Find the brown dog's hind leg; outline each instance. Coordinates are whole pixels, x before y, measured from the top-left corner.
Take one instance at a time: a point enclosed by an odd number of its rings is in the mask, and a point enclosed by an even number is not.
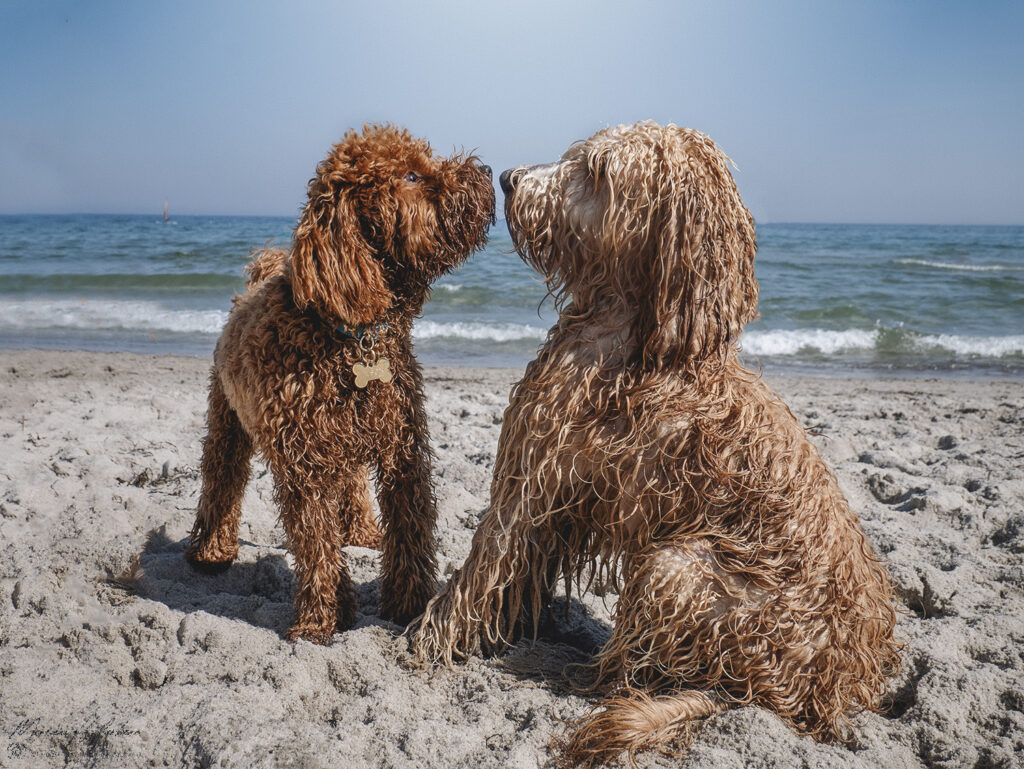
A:
[[[203,444],[202,470],[202,486],[196,519],[190,535],[190,542],[185,556],[200,569],[215,571],[222,570],[231,564],[238,552],[238,533],[241,516],[241,502],[250,474],[250,460],[253,453],[253,445],[227,401],[219,378],[214,374],[211,378],[207,413],[208,432]]]
[[[340,512],[342,546],[356,546],[374,549],[380,549],[382,541],[382,533],[373,513],[370,500],[368,470],[364,465],[357,472],[350,501],[343,500]]]

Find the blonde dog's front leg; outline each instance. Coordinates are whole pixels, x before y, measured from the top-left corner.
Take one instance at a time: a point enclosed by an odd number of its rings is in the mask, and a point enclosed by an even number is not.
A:
[[[553,539],[547,526],[533,526],[526,516],[517,517],[518,510],[513,509],[509,515],[501,515],[493,506],[484,516],[473,538],[470,554],[461,568],[455,572],[440,593],[429,602],[423,615],[411,628],[413,645],[422,661],[450,664],[455,659],[501,649],[512,641],[525,611],[536,617],[551,587],[551,563],[559,557],[552,549]]]
[[[558,434],[532,386],[529,373],[514,389],[499,438],[489,505],[475,533],[467,559],[438,594],[427,605],[423,615],[409,629],[420,660],[446,663],[478,653],[497,651],[511,643],[527,617],[537,621],[548,597],[564,553],[564,542],[557,536],[559,523],[567,509],[568,492],[560,479],[553,483],[545,483],[557,473],[560,444],[549,441],[552,433]],[[537,424],[545,424],[545,431],[535,430]]]

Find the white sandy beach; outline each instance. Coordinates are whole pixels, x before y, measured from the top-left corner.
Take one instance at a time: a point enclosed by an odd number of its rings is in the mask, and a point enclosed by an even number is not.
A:
[[[585,598],[586,613],[575,603],[566,622],[534,645],[521,645],[505,656],[437,670],[417,670],[399,628],[378,618],[376,552],[352,547],[346,551],[361,600],[358,624],[325,648],[281,639],[291,617],[293,582],[266,470],[258,467],[245,499],[240,560],[223,575],[203,576],[187,567],[182,554],[197,500],[208,360],[71,352],[6,351],[0,362],[0,767],[450,767],[459,769],[552,766],[548,740],[588,706],[586,700],[564,691],[559,671],[605,637],[614,596]],[[639,765],[653,767],[1019,767],[1024,749],[1024,385],[1017,381],[768,379],[808,427],[897,583],[902,610],[898,632],[906,644],[904,673],[891,684],[891,711],[858,716],[853,745],[820,745],[789,730],[778,718],[755,707],[732,711],[707,723],[685,758],[644,753]],[[461,564],[486,499],[506,394],[519,371],[433,368],[425,371],[440,515],[438,533],[442,577]]]

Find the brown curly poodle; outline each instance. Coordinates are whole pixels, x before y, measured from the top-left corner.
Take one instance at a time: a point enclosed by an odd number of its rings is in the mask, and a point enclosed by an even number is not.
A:
[[[687,732],[689,723],[736,705],[756,703],[818,739],[846,736],[848,715],[876,707],[899,658],[892,593],[886,570],[876,559],[833,476],[787,406],[737,360],[740,331],[756,315],[755,232],[721,152],[708,137],[693,130],[647,122],[607,129],[575,145],[557,163],[507,170],[501,177],[508,227],[519,252],[545,276],[561,315],[539,354],[512,392],[497,450],[490,505],[473,539],[471,553],[413,630],[420,656],[438,662],[504,646],[530,622],[535,628],[560,576],[567,589],[609,579],[619,592],[612,636],[588,667],[590,686],[607,697],[576,724],[562,746],[565,763],[593,766],[621,753],[653,748]]]
[[[495,208],[490,169],[471,156],[438,157],[426,142],[392,126],[366,126],[360,134],[351,130],[318,167],[289,250],[262,252],[250,266],[247,292],[236,300],[215,351],[209,391],[208,434],[204,442],[201,497],[187,557],[198,566],[224,568],[237,556],[241,501],[255,450],[269,465],[297,577],[294,621],[287,638],[328,643],[336,627],[345,629],[355,621],[356,601],[341,549],[348,544],[382,547],[381,614],[402,624],[421,612],[437,586],[433,528],[436,516],[420,368],[412,352],[410,330],[426,299],[431,282],[483,245]],[[374,472],[384,531],[382,538],[371,513],[367,487],[368,469]]]

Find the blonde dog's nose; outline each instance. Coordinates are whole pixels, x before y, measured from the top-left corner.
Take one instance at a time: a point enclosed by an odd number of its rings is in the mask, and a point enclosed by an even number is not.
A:
[[[513,191],[518,180],[518,177],[514,173],[516,169],[507,169],[500,174],[499,181],[502,192],[507,195]]]

